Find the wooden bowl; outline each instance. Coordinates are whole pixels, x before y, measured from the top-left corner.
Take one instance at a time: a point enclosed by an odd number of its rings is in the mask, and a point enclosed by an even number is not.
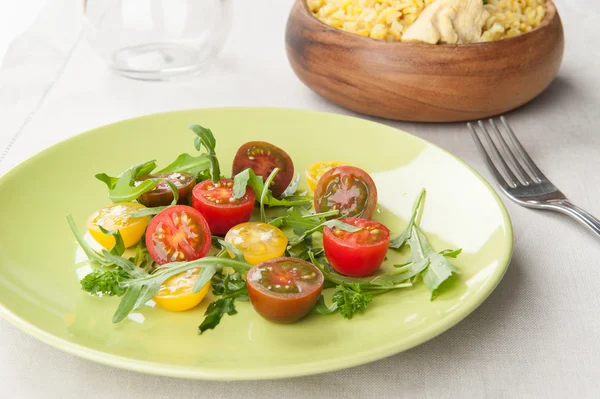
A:
[[[323,97],[341,106],[364,114],[396,120],[428,122],[447,122],[471,120],[497,115],[518,107],[530,101],[547,88],[558,72],[564,49],[564,35],[561,20],[553,3],[548,0],[546,17],[541,26],[532,31],[512,38],[486,43],[455,45],[413,44],[381,41],[363,37],[328,26],[310,13],[305,0],[297,0],[291,11],[286,30],[286,46],[288,58],[295,73],[306,85]]]

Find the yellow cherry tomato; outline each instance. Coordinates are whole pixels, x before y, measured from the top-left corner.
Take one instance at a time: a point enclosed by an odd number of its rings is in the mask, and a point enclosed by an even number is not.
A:
[[[192,308],[198,305],[207,294],[211,286],[210,281],[206,283],[204,287],[197,293],[191,292],[201,269],[191,269],[173,276],[164,281],[158,292],[153,298],[154,302],[159,306],[170,311],[184,311]]]
[[[119,230],[122,237],[126,248],[130,247],[138,243],[144,233],[148,223],[148,217],[136,218],[128,218],[132,212],[146,207],[140,204],[131,202],[113,204],[102,208],[92,214],[89,218],[87,224],[87,228],[89,232],[96,241],[106,249],[111,249],[115,244],[115,238],[110,235],[105,235],[98,226],[102,226],[104,229],[112,231]]]
[[[246,261],[254,266],[265,261],[283,256],[288,243],[287,236],[278,228],[269,224],[256,222],[247,222],[235,226],[229,230],[225,237],[225,241],[237,247],[243,254]]]
[[[349,164],[339,161],[326,161],[322,162],[319,162],[309,166],[305,171],[306,176],[308,184],[312,191],[315,191],[316,186],[319,179],[322,175],[331,169],[338,166],[344,166]]]

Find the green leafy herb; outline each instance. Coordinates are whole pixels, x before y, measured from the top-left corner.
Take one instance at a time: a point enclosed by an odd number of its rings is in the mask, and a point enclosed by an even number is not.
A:
[[[233,294],[237,295],[242,294],[238,299],[247,301],[248,300],[246,288],[246,283],[241,274],[236,272],[227,274],[218,273],[214,275],[211,282],[212,286],[212,291],[215,296],[221,296]]]
[[[234,257],[234,259],[242,262],[246,260],[245,259],[243,253],[236,247],[234,245],[227,242],[221,239],[218,239],[218,242],[222,248],[230,252]]]
[[[446,258],[451,257],[456,258],[461,251],[460,249],[454,250],[446,250],[440,253],[437,252],[431,247],[422,231],[419,229],[417,221],[419,212],[423,205],[423,201],[426,195],[426,191],[422,189],[415,203],[410,221],[404,232],[390,241],[390,248],[399,249],[407,245],[409,246],[411,251],[406,263],[398,265],[406,271],[410,278],[420,275],[431,293],[431,299],[435,298],[438,290],[442,283],[448,279],[455,273],[460,272]]]
[[[185,153],[178,155],[175,161],[163,168],[157,171],[156,173],[166,173],[185,172],[197,175],[202,172],[209,171],[211,164],[210,160],[208,155],[204,154],[195,157]]]
[[[253,170],[248,168],[237,174],[234,178],[234,198],[242,198],[248,185],[252,188],[260,204],[261,210],[261,219],[266,222],[266,216],[264,212],[264,206],[284,206],[289,207],[310,204],[313,200],[313,196],[293,196],[277,199],[272,194],[268,184],[273,180],[279,169],[275,168],[264,183],[262,177],[256,175]]]
[[[402,269],[367,277],[351,277],[342,275],[332,271],[329,265],[326,264],[324,260],[317,260],[313,252],[308,250],[309,258],[314,265],[321,270],[326,280],[337,285],[359,284],[361,289],[367,291],[373,291],[397,289],[412,287],[412,284],[407,279],[407,275],[406,270]]]
[[[458,256],[462,251],[462,249],[448,249],[441,252],[440,251],[440,255],[442,255],[446,257],[455,258],[459,257]]]
[[[294,178],[290,183],[290,184],[282,194],[281,196],[285,198],[286,197],[293,196],[296,192],[298,189],[299,184],[300,180],[300,174],[296,174]]]
[[[325,227],[333,228],[337,228],[344,231],[349,232],[359,232],[362,228],[348,224],[336,219],[331,220],[325,221],[318,225],[310,229],[306,230],[300,235],[289,239],[289,244],[293,246],[303,242],[305,238],[318,231],[322,232]]]
[[[92,248],[89,244],[83,237],[77,227],[75,223],[71,214],[67,214],[67,220],[75,238],[82,249],[90,261],[98,265],[105,266],[110,266],[112,263],[106,259],[99,253]]]
[[[311,311],[311,314],[328,315],[330,315],[337,312],[337,305],[333,304],[331,308],[329,307],[325,304],[325,300],[323,295],[321,295],[318,300],[317,304],[315,305]]]
[[[123,288],[120,287],[120,281],[132,277],[122,269],[117,267],[118,268],[100,268],[86,275],[80,282],[82,289],[83,290],[93,295],[114,296],[121,296],[125,292]]]
[[[211,130],[196,124],[189,125],[189,127],[196,135],[194,143],[197,150],[200,151],[201,147],[204,147],[208,153],[207,157],[210,163],[211,169],[211,177],[213,183],[217,183],[220,179],[220,169],[215,150],[216,146],[216,140]]]
[[[387,292],[387,290],[379,292],[366,292],[362,290],[360,284],[354,283],[349,283],[345,284],[340,284],[335,287],[332,298],[332,304],[329,308],[325,303],[324,297],[321,295],[317,303],[311,312],[314,314],[329,315],[338,312],[345,318],[350,319],[357,313],[361,313],[365,311],[371,302],[375,294]]]
[[[399,235],[395,237],[390,239],[389,248],[396,249],[401,249],[406,243],[410,237],[413,225],[415,225],[418,214],[422,204],[426,196],[426,192],[423,188],[419,194],[413,206],[412,214],[407,226],[403,232]]]
[[[125,249],[125,246],[121,235],[119,231],[110,231],[106,229],[100,225],[98,225],[99,228],[104,235],[109,235],[114,237],[115,239],[115,245],[111,250],[110,252],[115,255],[120,256],[124,253]]]
[[[149,216],[153,216],[168,208],[170,206],[158,206],[160,207],[143,208],[137,209],[129,214],[129,218],[139,218]]]
[[[142,237],[136,246],[135,255],[128,260],[138,267],[149,273],[154,271],[156,264],[150,255],[146,247],[145,241],[145,237]]]
[[[336,216],[340,211],[335,210],[319,213],[313,213],[301,207],[292,207],[287,209],[286,215],[268,222],[273,225],[277,224],[277,227],[284,226],[292,227],[295,234],[300,235],[309,230],[317,228],[325,223],[327,217]]]
[[[117,177],[111,177],[104,173],[96,174],[95,177],[106,184],[109,190],[109,197],[114,203],[123,202],[127,202],[135,200],[145,193],[153,189],[157,185],[156,181],[150,180],[143,181],[136,185],[136,179],[149,174],[156,168],[156,162],[152,160],[132,166],[122,173]]]
[[[373,298],[372,294],[367,292],[363,292],[359,284],[343,284],[336,287],[333,294],[333,303],[344,318],[351,319],[355,313],[361,313],[365,311]]]
[[[232,315],[236,314],[237,310],[235,304],[235,300],[248,301],[248,293],[246,288],[246,284],[239,273],[225,274],[217,273],[212,277],[213,294],[221,297],[215,301],[210,303],[204,315],[204,319],[198,328],[198,335],[209,329],[213,329],[218,325],[225,314]]]

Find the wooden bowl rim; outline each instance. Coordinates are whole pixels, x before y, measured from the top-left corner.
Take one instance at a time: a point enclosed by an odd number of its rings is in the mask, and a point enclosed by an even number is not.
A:
[[[345,31],[339,28],[332,27],[319,19],[309,10],[307,0],[297,0],[301,5],[303,10],[308,16],[328,30],[336,33],[350,37],[357,40],[367,40],[378,45],[389,46],[398,46],[429,49],[434,48],[446,49],[463,48],[473,48],[510,43],[517,40],[523,40],[528,36],[549,26],[555,18],[559,17],[558,11],[552,0],[546,0],[546,14],[539,26],[528,32],[523,33],[516,36],[488,42],[484,42],[460,44],[451,44],[443,43],[439,44],[419,43],[407,43],[375,39],[368,37],[361,36],[357,34]]]

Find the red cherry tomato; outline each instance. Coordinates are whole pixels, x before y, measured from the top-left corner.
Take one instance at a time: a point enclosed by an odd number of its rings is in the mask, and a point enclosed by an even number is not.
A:
[[[331,210],[338,210],[339,214],[334,217],[346,217],[371,218],[376,208],[377,202],[377,190],[374,182],[367,172],[359,168],[352,166],[339,166],[331,169],[319,178],[314,195],[314,205],[316,212],[323,212]]]
[[[355,277],[364,277],[373,274],[382,264],[388,249],[390,237],[390,232],[384,225],[378,222],[366,219],[354,218],[347,218],[340,221],[355,226],[363,228],[356,232],[349,232],[336,228],[325,227],[323,233],[323,245],[326,256],[334,269],[338,272],[345,275]]]
[[[146,246],[151,257],[160,265],[177,261],[192,261],[203,257],[208,253],[211,243],[211,231],[206,221],[200,212],[191,207],[183,205],[175,205],[160,212],[150,222],[146,231]]]
[[[257,312],[266,319],[278,323],[292,323],[304,317],[316,304],[323,288],[324,278],[322,272],[313,265],[305,261],[295,258],[282,257],[263,262],[253,267],[247,274],[247,285],[250,301]]]
[[[253,141],[245,144],[239,148],[233,161],[232,174],[234,176],[246,169],[251,168],[257,176],[262,176],[264,181],[276,167],[280,169],[271,184],[270,188],[274,197],[279,197],[286,189],[289,185],[294,175],[294,166],[290,157],[285,151],[278,147],[267,142],[257,141]]]
[[[247,186],[245,195],[239,199],[234,198],[233,187],[233,180],[229,179],[221,179],[218,183],[214,184],[209,180],[204,181],[196,185],[192,192],[192,206],[204,216],[213,234],[221,236],[225,235],[233,226],[249,221],[253,210],[256,197],[252,189]]]

